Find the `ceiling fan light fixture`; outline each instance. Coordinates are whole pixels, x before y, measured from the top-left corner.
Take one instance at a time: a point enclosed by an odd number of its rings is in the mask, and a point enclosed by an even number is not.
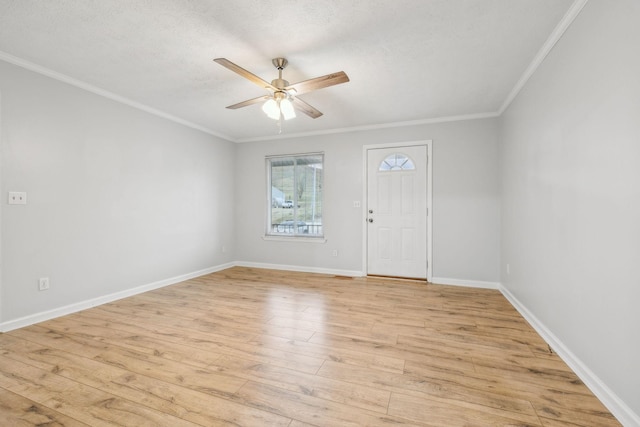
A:
[[[280,108],[277,103],[275,99],[271,98],[270,99],[266,101],[262,108],[262,109],[266,114],[269,118],[276,120],[280,120]]]
[[[292,102],[288,99],[284,99],[280,101],[280,109],[285,120],[288,120],[296,117],[295,111]]]

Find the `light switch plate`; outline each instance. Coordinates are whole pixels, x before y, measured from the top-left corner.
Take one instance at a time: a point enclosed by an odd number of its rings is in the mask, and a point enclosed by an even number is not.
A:
[[[27,193],[25,192],[9,192],[8,201],[9,204],[27,204]]]

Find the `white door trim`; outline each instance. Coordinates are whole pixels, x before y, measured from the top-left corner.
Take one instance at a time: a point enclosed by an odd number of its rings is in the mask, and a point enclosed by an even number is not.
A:
[[[368,177],[368,150],[375,149],[417,146],[426,146],[427,152],[427,251],[427,281],[431,282],[433,269],[433,241],[432,237],[433,233],[432,221],[433,213],[432,205],[433,173],[433,169],[432,140],[415,141],[379,144],[363,145],[363,196],[362,211],[363,215],[362,222],[362,270],[365,276],[368,274],[368,260],[367,253],[368,247],[367,214],[366,210]]]

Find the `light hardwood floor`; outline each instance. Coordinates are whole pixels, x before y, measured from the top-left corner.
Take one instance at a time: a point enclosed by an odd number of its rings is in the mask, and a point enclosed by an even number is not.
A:
[[[104,426],[207,426],[228,425],[301,427],[310,425],[329,426],[609,426],[620,425],[498,291],[428,284],[419,282],[370,278],[349,278],[237,267],[0,335],[0,426]]]

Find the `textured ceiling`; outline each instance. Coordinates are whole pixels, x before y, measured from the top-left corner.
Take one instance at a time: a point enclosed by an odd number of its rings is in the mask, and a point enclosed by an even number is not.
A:
[[[290,60],[283,77],[291,83],[343,70],[352,81],[299,96],[325,114],[316,120],[303,115],[283,123],[283,134],[290,135],[458,116],[496,113],[569,8],[573,0],[117,0],[0,0],[0,50],[6,57],[14,57],[171,115],[234,141],[268,138],[278,134],[276,123],[264,115],[259,104],[232,111],[224,107],[265,93],[258,87],[211,60],[223,56],[268,81],[278,76],[270,60],[281,55]]]

